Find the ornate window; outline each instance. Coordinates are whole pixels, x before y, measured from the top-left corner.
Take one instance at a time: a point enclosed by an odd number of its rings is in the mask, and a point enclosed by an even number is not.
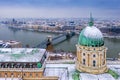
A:
[[[89,64],[90,54],[88,54],[88,67],[90,63]]]
[[[11,75],[12,79],[14,76],[14,74],[12,72]]]
[[[24,68],[26,68],[26,63],[24,63]]]
[[[32,73],[30,73],[30,77],[32,77]]]
[[[95,53],[94,55],[93,53],[93,57],[96,57]]]
[[[82,48],[85,49],[85,47]]]
[[[30,62],[29,67],[32,68],[32,63],[31,64]]]
[[[83,59],[83,65],[85,65],[85,59]]]
[[[105,63],[105,60],[103,60],[103,64],[102,65],[106,64]]]
[[[36,77],[38,77],[38,73],[36,73]]]
[[[18,74],[18,79],[20,76],[20,74]]]
[[[14,63],[11,63],[11,68],[15,67],[14,66]]]
[[[10,74],[13,75],[13,73]]]
[[[85,53],[83,53],[83,56],[85,56]]]
[[[16,67],[17,65],[17,68],[20,68],[20,63],[17,63]]]
[[[96,65],[96,61],[94,59],[93,61],[93,67],[97,66]]]
[[[25,76],[26,76],[25,72],[24,75]]]
[[[6,69],[8,67],[8,63],[6,63],[5,66]]]
[[[5,77],[7,77],[7,73],[5,73]]]
[[[104,52],[104,59],[106,55],[106,52]]]

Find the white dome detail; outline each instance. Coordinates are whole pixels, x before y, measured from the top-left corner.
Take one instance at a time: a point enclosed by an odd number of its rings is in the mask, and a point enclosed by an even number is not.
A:
[[[83,33],[85,37],[96,39],[103,39],[103,36],[100,30],[97,28],[93,26],[88,26],[84,29],[84,33]]]

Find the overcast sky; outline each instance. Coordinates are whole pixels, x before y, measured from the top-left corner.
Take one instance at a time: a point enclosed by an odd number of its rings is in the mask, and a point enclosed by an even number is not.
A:
[[[77,18],[85,17],[89,17],[90,12],[92,12],[94,17],[109,18],[120,18],[120,0],[0,0],[0,17],[7,18],[8,17],[14,18],[22,18],[33,17],[37,18],[41,17],[46,18],[52,17],[53,18],[61,18],[65,17],[70,18],[74,17]]]

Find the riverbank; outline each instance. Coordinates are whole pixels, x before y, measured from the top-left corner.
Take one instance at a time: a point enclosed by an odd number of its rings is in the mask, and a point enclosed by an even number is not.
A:
[[[26,28],[20,27],[9,26],[9,28],[16,30],[24,30],[36,32],[41,32],[50,33],[61,34],[66,33],[66,31],[54,30],[47,30],[35,29]],[[103,37],[106,38],[113,38],[120,39],[120,36],[112,35],[106,35],[106,32],[105,35],[103,33]],[[74,30],[71,32],[73,32],[77,35],[79,35],[79,32]]]
[[[29,47],[33,47],[36,46],[43,41],[47,39],[46,38],[50,35],[53,37],[55,37],[59,35],[54,33],[49,33],[32,31],[22,30],[14,30],[9,28],[5,26],[2,27],[1,25],[0,30],[0,39],[3,40],[11,40],[20,41],[22,43],[23,47],[27,47],[26,46],[28,43]],[[120,52],[120,39],[112,38],[104,38],[104,42],[106,47],[108,48],[107,53],[107,57],[109,58],[114,57],[114,58],[118,57],[118,53]],[[54,46],[53,45],[54,50],[60,51],[61,50],[67,52],[73,52],[71,53],[76,54],[76,47],[75,45],[77,44],[79,35],[76,35],[74,36],[70,39],[64,41],[59,44],[58,44]]]

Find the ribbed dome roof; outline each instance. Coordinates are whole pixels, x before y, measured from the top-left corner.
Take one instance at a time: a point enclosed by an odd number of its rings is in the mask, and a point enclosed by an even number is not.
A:
[[[88,26],[84,29],[82,30],[79,36],[79,41],[77,42],[81,45],[86,46],[99,47],[104,45],[103,35],[102,34],[100,30],[94,26],[92,25],[94,24],[93,21],[92,16],[90,19],[89,26]]]

